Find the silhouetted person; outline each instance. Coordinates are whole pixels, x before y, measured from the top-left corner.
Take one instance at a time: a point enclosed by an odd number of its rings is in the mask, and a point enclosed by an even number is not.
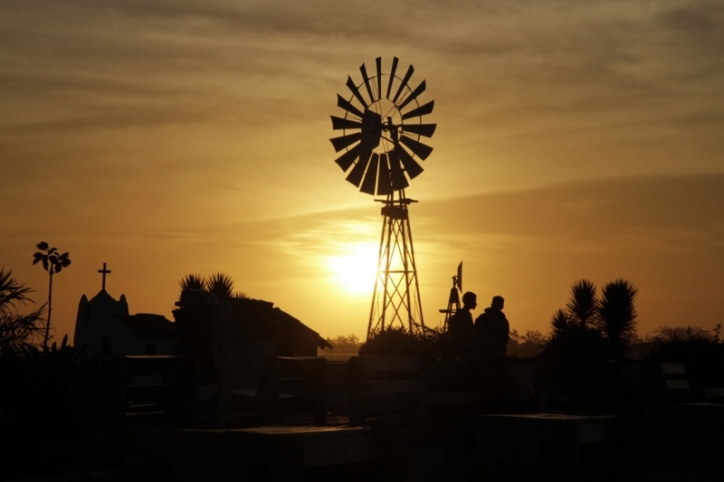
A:
[[[505,315],[502,311],[504,304],[504,299],[500,296],[495,296],[492,300],[491,306],[485,309],[483,313],[475,320],[475,329],[478,341],[479,353],[481,357],[487,357],[493,355],[497,355],[501,356],[505,355],[509,338],[509,323]]]
[[[477,305],[477,298],[475,293],[471,292],[465,292],[462,297],[463,305],[456,313],[452,315],[448,321],[448,330],[455,357],[460,357],[464,360],[473,358],[475,351],[475,338],[473,318],[471,312]]]
[[[509,367],[505,356],[509,337],[509,323],[502,310],[504,306],[504,299],[500,296],[495,296],[492,300],[491,306],[485,309],[483,313],[475,320],[475,332],[478,345],[478,394],[481,411],[488,413],[498,413],[506,411],[512,394],[512,384],[509,374]]]
[[[477,305],[477,298],[474,292],[465,292],[462,297],[463,305],[448,321],[448,329],[453,336],[473,329],[474,325],[471,310],[475,309]]]

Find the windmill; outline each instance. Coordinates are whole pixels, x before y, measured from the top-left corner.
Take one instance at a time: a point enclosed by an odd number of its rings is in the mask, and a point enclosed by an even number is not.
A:
[[[376,59],[374,72],[368,72],[364,63],[360,66],[361,82],[355,82],[349,75],[346,84],[349,94],[346,98],[337,94],[337,106],[344,111],[343,116],[331,116],[333,130],[342,131],[340,136],[330,139],[337,153],[341,153],[335,161],[347,175],[346,179],[363,193],[385,197],[374,201],[382,203],[381,213],[383,220],[378,259],[378,265],[367,334],[398,324],[412,332],[420,332],[425,330],[409,217],[409,205],[418,201],[406,197],[405,190],[413,179],[422,173],[423,169],[418,161],[427,159],[432,151],[431,147],[420,141],[422,137],[431,138],[437,125],[423,122],[423,117],[433,112],[434,100],[421,105],[418,99],[427,88],[424,80],[413,89],[409,83],[415,71],[412,65],[398,71],[399,60],[394,56],[388,71],[383,71],[381,58]]]
[[[440,309],[439,312],[445,314],[443,329],[443,331],[446,331],[448,326],[448,322],[451,316],[461,309],[460,299],[460,295],[463,291],[463,287],[462,283],[463,279],[462,272],[463,263],[461,261],[457,269],[457,274],[452,277],[452,285],[449,296],[447,308],[445,309]]]

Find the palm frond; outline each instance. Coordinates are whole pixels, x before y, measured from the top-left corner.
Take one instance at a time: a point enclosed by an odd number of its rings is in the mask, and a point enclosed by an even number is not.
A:
[[[203,290],[205,287],[205,283],[202,276],[198,274],[187,274],[180,280],[179,285],[182,290],[190,289],[194,289]]]
[[[568,312],[583,326],[587,326],[590,322],[594,321],[599,307],[599,303],[596,296],[596,289],[594,284],[590,280],[582,279],[573,284],[571,291],[571,299],[567,305]]]
[[[599,309],[601,328],[611,344],[614,352],[620,355],[631,343],[635,334],[637,314],[635,307],[635,301],[637,293],[637,288],[627,280],[619,279],[605,284]]]
[[[550,338],[551,340],[559,337],[567,332],[573,323],[569,315],[563,310],[558,309],[551,320],[552,333]]]
[[[219,300],[232,298],[234,290],[233,282],[230,276],[222,273],[217,273],[210,276],[206,281],[206,289],[217,297]]]
[[[0,270],[0,313],[7,313],[8,310],[16,308],[18,303],[23,304],[34,301],[26,296],[27,294],[35,291],[19,282],[12,276],[12,270],[5,271],[4,266]]]

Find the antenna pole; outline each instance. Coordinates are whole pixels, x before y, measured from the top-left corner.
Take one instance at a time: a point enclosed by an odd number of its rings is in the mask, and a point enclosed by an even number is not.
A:
[[[378,261],[378,267],[368,326],[367,339],[373,333],[393,326],[397,324],[411,333],[424,332],[425,326],[423,317],[412,235],[409,220],[409,204],[418,202],[405,197],[403,189],[389,194],[385,200],[375,200],[384,204],[381,210],[383,221]]]

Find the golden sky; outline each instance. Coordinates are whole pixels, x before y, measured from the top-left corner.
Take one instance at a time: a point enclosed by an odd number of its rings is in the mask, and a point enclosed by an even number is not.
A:
[[[35,289],[38,303],[47,296],[47,275],[30,261],[41,239],[69,253],[73,264],[55,278],[53,319],[59,336],[72,332],[79,298],[97,294],[103,261],[111,269],[106,288],[112,296],[127,295],[131,312],[171,313],[182,275],[227,272],[246,295],[271,301],[326,337],[366,331],[381,222],[378,202],[353,188],[335,163],[330,115],[340,115],[335,95],[348,95],[345,83],[348,74],[360,82],[359,65],[396,56],[416,69],[412,84],[426,79],[425,101],[435,99],[433,152],[406,194],[420,202],[410,208],[425,324],[436,327],[458,262],[465,261],[464,288],[478,293],[480,313],[493,295],[503,294],[512,328],[547,330],[554,311],[565,305],[572,282],[586,277],[598,285],[623,277],[638,286],[639,332],[650,333],[662,326],[695,325],[709,329],[724,321],[724,8],[720,2],[521,1],[238,1],[4,0],[0,18],[0,264]],[[357,282],[370,275],[366,290]]]

